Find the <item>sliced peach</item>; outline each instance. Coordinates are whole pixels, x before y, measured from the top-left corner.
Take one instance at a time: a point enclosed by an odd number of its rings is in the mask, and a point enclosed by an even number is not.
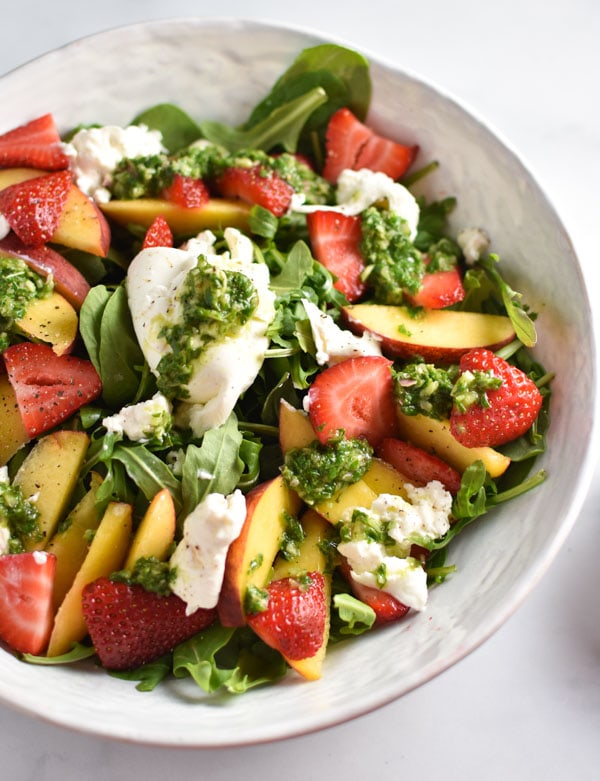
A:
[[[57,229],[51,237],[51,242],[59,244],[103,257],[107,255],[110,246],[111,234],[109,225],[105,217],[96,204],[76,186],[73,184],[69,192],[65,206],[61,215]]]
[[[20,331],[33,341],[40,341],[50,344],[54,352],[59,356],[70,352],[74,345],[78,330],[78,315],[73,306],[61,295],[54,290],[49,296],[31,301],[28,305],[25,315],[15,322]]]
[[[2,422],[0,428],[0,466],[4,466],[15,453],[29,441],[29,436],[24,426],[14,390],[6,375],[2,374],[0,378],[0,418]]]
[[[279,442],[282,452],[285,453],[293,449],[305,447],[316,439],[313,427],[307,414],[303,411],[295,408],[283,399],[280,403],[279,414]]]
[[[459,443],[451,433],[449,420],[436,420],[423,415],[408,416],[399,411],[398,416],[400,433],[402,437],[425,450],[436,455],[462,473],[471,464],[477,460],[481,460],[490,476],[494,478],[498,477],[504,473],[510,464],[510,458],[490,447],[468,448]]]
[[[479,347],[485,347],[493,351],[511,342],[516,336],[509,317],[473,312],[438,309],[425,309],[415,313],[406,307],[371,304],[357,304],[343,307],[342,314],[345,324],[358,335],[368,331],[381,340],[382,351],[392,357],[410,358],[417,355],[428,361],[455,362],[468,350]]]
[[[161,561],[165,560],[174,540],[176,528],[176,511],[172,496],[168,489],[164,488],[153,497],[135,533],[124,564],[124,569],[131,570],[139,558],[153,557]]]
[[[240,201],[224,199],[210,199],[206,205],[196,208],[186,208],[162,199],[143,199],[132,200],[113,200],[101,205],[102,212],[110,219],[123,226],[136,225],[148,228],[157,216],[162,215],[175,235],[185,237],[193,236],[203,230],[231,227],[247,230],[250,207]]]
[[[25,546],[29,550],[44,548],[66,511],[79,476],[89,443],[89,437],[84,431],[60,430],[46,435],[38,440],[19,468],[13,482],[20,487],[24,497],[36,505],[39,511],[38,523],[41,533],[41,540],[33,540]]]
[[[297,494],[286,487],[280,475],[271,480],[261,484],[249,492],[246,498],[246,518],[240,534],[229,547],[226,563],[223,583],[218,605],[219,619],[224,626],[242,626],[245,622],[245,611],[244,607],[247,591],[250,586],[264,587],[268,580],[273,563],[279,550],[281,539],[286,527],[286,513],[295,517],[300,510],[302,503]]]
[[[82,592],[86,585],[101,577],[106,577],[121,567],[129,542],[132,526],[132,509],[129,504],[118,502],[110,502],[98,527],[86,556],[57,612],[47,652],[50,657],[61,655],[69,651],[73,643],[81,641],[88,634],[82,608]]]
[[[301,544],[298,556],[289,561],[282,557],[278,558],[274,566],[272,580],[300,576],[308,572],[319,572],[323,575],[325,587],[325,594],[326,616],[322,643],[315,655],[300,660],[294,660],[286,659],[289,665],[307,680],[318,680],[321,676],[322,666],[326,653],[330,627],[331,574],[328,570],[328,564],[327,557],[323,551],[322,543],[326,540],[330,531],[330,526],[320,515],[313,510],[309,510],[301,517],[301,522],[305,536]]]

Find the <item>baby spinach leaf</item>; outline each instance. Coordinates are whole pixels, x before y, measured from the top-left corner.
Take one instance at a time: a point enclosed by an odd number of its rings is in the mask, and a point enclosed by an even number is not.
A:
[[[91,288],[82,305],[80,312],[79,325],[82,338],[90,359],[99,375],[101,375],[100,357],[101,325],[103,313],[111,294],[103,284]]]
[[[173,153],[187,146],[202,136],[197,123],[184,111],[180,107],[167,103],[162,103],[154,106],[137,115],[131,124],[145,125],[150,129],[160,130],[162,137],[162,141],[168,152]]]
[[[211,121],[201,122],[201,130],[204,137],[213,143],[222,145],[232,153],[243,149],[259,149],[267,151],[281,145],[287,152],[296,152],[298,145],[298,138],[308,118],[312,112],[327,100],[327,96],[323,88],[318,87],[274,109],[268,117],[250,128],[233,128],[222,123]]]
[[[288,69],[277,80],[268,96],[255,107],[247,123],[250,127],[262,120],[271,113],[274,107],[304,92],[309,84],[312,89],[318,83],[326,92],[328,97],[327,114],[319,120],[324,126],[329,116],[340,107],[346,106],[360,119],[364,119],[367,113],[371,96],[371,84],[369,64],[365,57],[353,50],[334,44],[321,44],[303,50]]]

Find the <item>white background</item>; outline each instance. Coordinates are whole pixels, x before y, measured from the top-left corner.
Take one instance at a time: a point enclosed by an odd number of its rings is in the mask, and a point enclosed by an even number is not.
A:
[[[426,685],[381,710],[323,732],[267,745],[224,750],[161,749],[96,739],[42,723],[0,705],[1,778],[13,781],[104,781],[209,778],[290,779],[329,777],[349,779],[438,777],[446,781],[457,779],[579,779],[600,779],[600,471],[597,467],[589,496],[567,542],[541,583],[507,624],[468,658]],[[375,53],[431,81],[473,107],[522,153],[558,210],[578,250],[595,299],[600,292],[600,281],[596,279],[600,160],[600,4],[595,0],[427,0],[373,0],[343,3],[220,0],[218,4],[187,0],[152,0],[104,0],[93,5],[72,0],[22,0],[3,9],[0,74],[75,38],[129,22],[172,16],[240,16],[290,23],[342,38],[356,48]]]

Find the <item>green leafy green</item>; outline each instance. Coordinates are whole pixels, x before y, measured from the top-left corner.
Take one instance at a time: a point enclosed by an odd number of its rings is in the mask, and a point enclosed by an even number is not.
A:
[[[137,115],[133,120],[131,124],[143,125],[161,132],[164,146],[171,154],[187,146],[202,136],[199,125],[184,111],[178,106],[168,103],[162,103],[154,106]]]

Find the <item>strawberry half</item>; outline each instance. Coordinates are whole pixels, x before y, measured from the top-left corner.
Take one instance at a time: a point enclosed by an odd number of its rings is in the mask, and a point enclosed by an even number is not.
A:
[[[361,278],[365,265],[359,246],[361,238],[361,217],[344,215],[331,210],[313,211],[307,214],[307,227],[314,257],[337,278],[333,286],[344,294],[349,302],[356,302],[364,293],[367,288]]]
[[[466,447],[495,446],[514,440],[526,432],[537,418],[543,399],[536,385],[524,372],[488,350],[482,348],[471,350],[463,355],[459,365],[461,374],[470,371],[491,372],[502,380],[502,385],[496,389],[487,390],[488,407],[475,402],[462,413],[454,405],[450,417],[450,425],[453,436]]]
[[[51,171],[68,168],[69,160],[63,150],[60,137],[52,114],[45,114],[5,133],[0,136],[0,168],[23,166]]]
[[[142,245],[142,249],[157,247],[173,247],[173,234],[166,220],[162,215],[158,215],[149,227],[145,235]]]
[[[352,578],[350,566],[342,556],[340,567],[342,574],[349,585],[355,597],[373,609],[376,617],[375,624],[380,625],[390,623],[398,620],[404,617],[409,610],[409,607],[400,602],[390,594],[380,589],[362,584],[356,581]]]
[[[0,210],[14,232],[25,245],[40,246],[50,240],[58,227],[72,184],[72,177],[69,171],[58,171],[11,185],[0,191]]]
[[[175,173],[171,184],[163,190],[162,194],[165,199],[175,204],[184,208],[199,208],[205,205],[209,200],[209,192],[204,182],[200,179]]]
[[[438,457],[408,442],[394,438],[386,438],[380,444],[376,451],[378,456],[392,466],[412,483],[417,486],[423,486],[434,480],[440,481],[450,493],[456,494],[461,486],[461,474]]]
[[[174,594],[163,596],[147,591],[141,586],[115,582],[103,577],[96,580],[86,586],[82,594],[82,609],[87,628],[95,649],[104,667],[113,670],[128,670],[148,662],[170,651],[177,645],[211,625],[216,617],[216,610],[201,608],[186,616],[186,603]]]
[[[226,168],[217,178],[214,184],[218,192],[226,198],[237,198],[249,203],[258,205],[268,210],[276,216],[281,217],[288,211],[294,190],[284,179],[274,172],[265,171],[259,164],[248,168],[240,167],[234,167]]]
[[[3,607],[0,611],[0,638],[17,652],[38,655],[43,652],[49,640],[54,618],[53,599],[54,578],[56,566],[56,556],[44,552],[37,551],[24,553],[0,555],[0,603]]]
[[[323,171],[323,177],[332,183],[336,183],[341,172],[347,168],[357,170],[364,168],[384,173],[396,180],[404,175],[414,160],[418,150],[417,146],[411,146],[402,144],[377,134],[365,125],[347,108],[342,108],[333,114],[328,124],[325,137],[325,146],[326,156]]]
[[[267,586],[268,602],[266,611],[247,615],[247,623],[256,634],[268,645],[277,650],[286,658],[292,660],[300,660],[309,658],[315,655],[323,643],[327,610],[325,599],[325,583],[322,573],[310,571],[302,581],[289,577],[273,581]]]
[[[385,437],[393,437],[397,427],[395,403],[393,396],[392,361],[382,356],[357,356],[345,360],[326,369],[317,376],[308,391],[309,417],[319,442],[326,443],[334,438],[339,430],[344,430],[346,438],[364,437],[375,448]]]
[[[101,381],[92,363],[88,360],[69,355],[57,356],[49,345],[23,342],[8,347],[2,354],[9,381],[14,391],[24,427],[30,438],[54,427],[71,416],[74,412],[100,395],[102,388]]]
[[[438,309],[450,306],[463,300],[465,293],[460,273],[458,269],[440,271],[424,274],[422,280],[420,289],[414,294],[405,293],[405,297],[412,306],[433,309]]]

